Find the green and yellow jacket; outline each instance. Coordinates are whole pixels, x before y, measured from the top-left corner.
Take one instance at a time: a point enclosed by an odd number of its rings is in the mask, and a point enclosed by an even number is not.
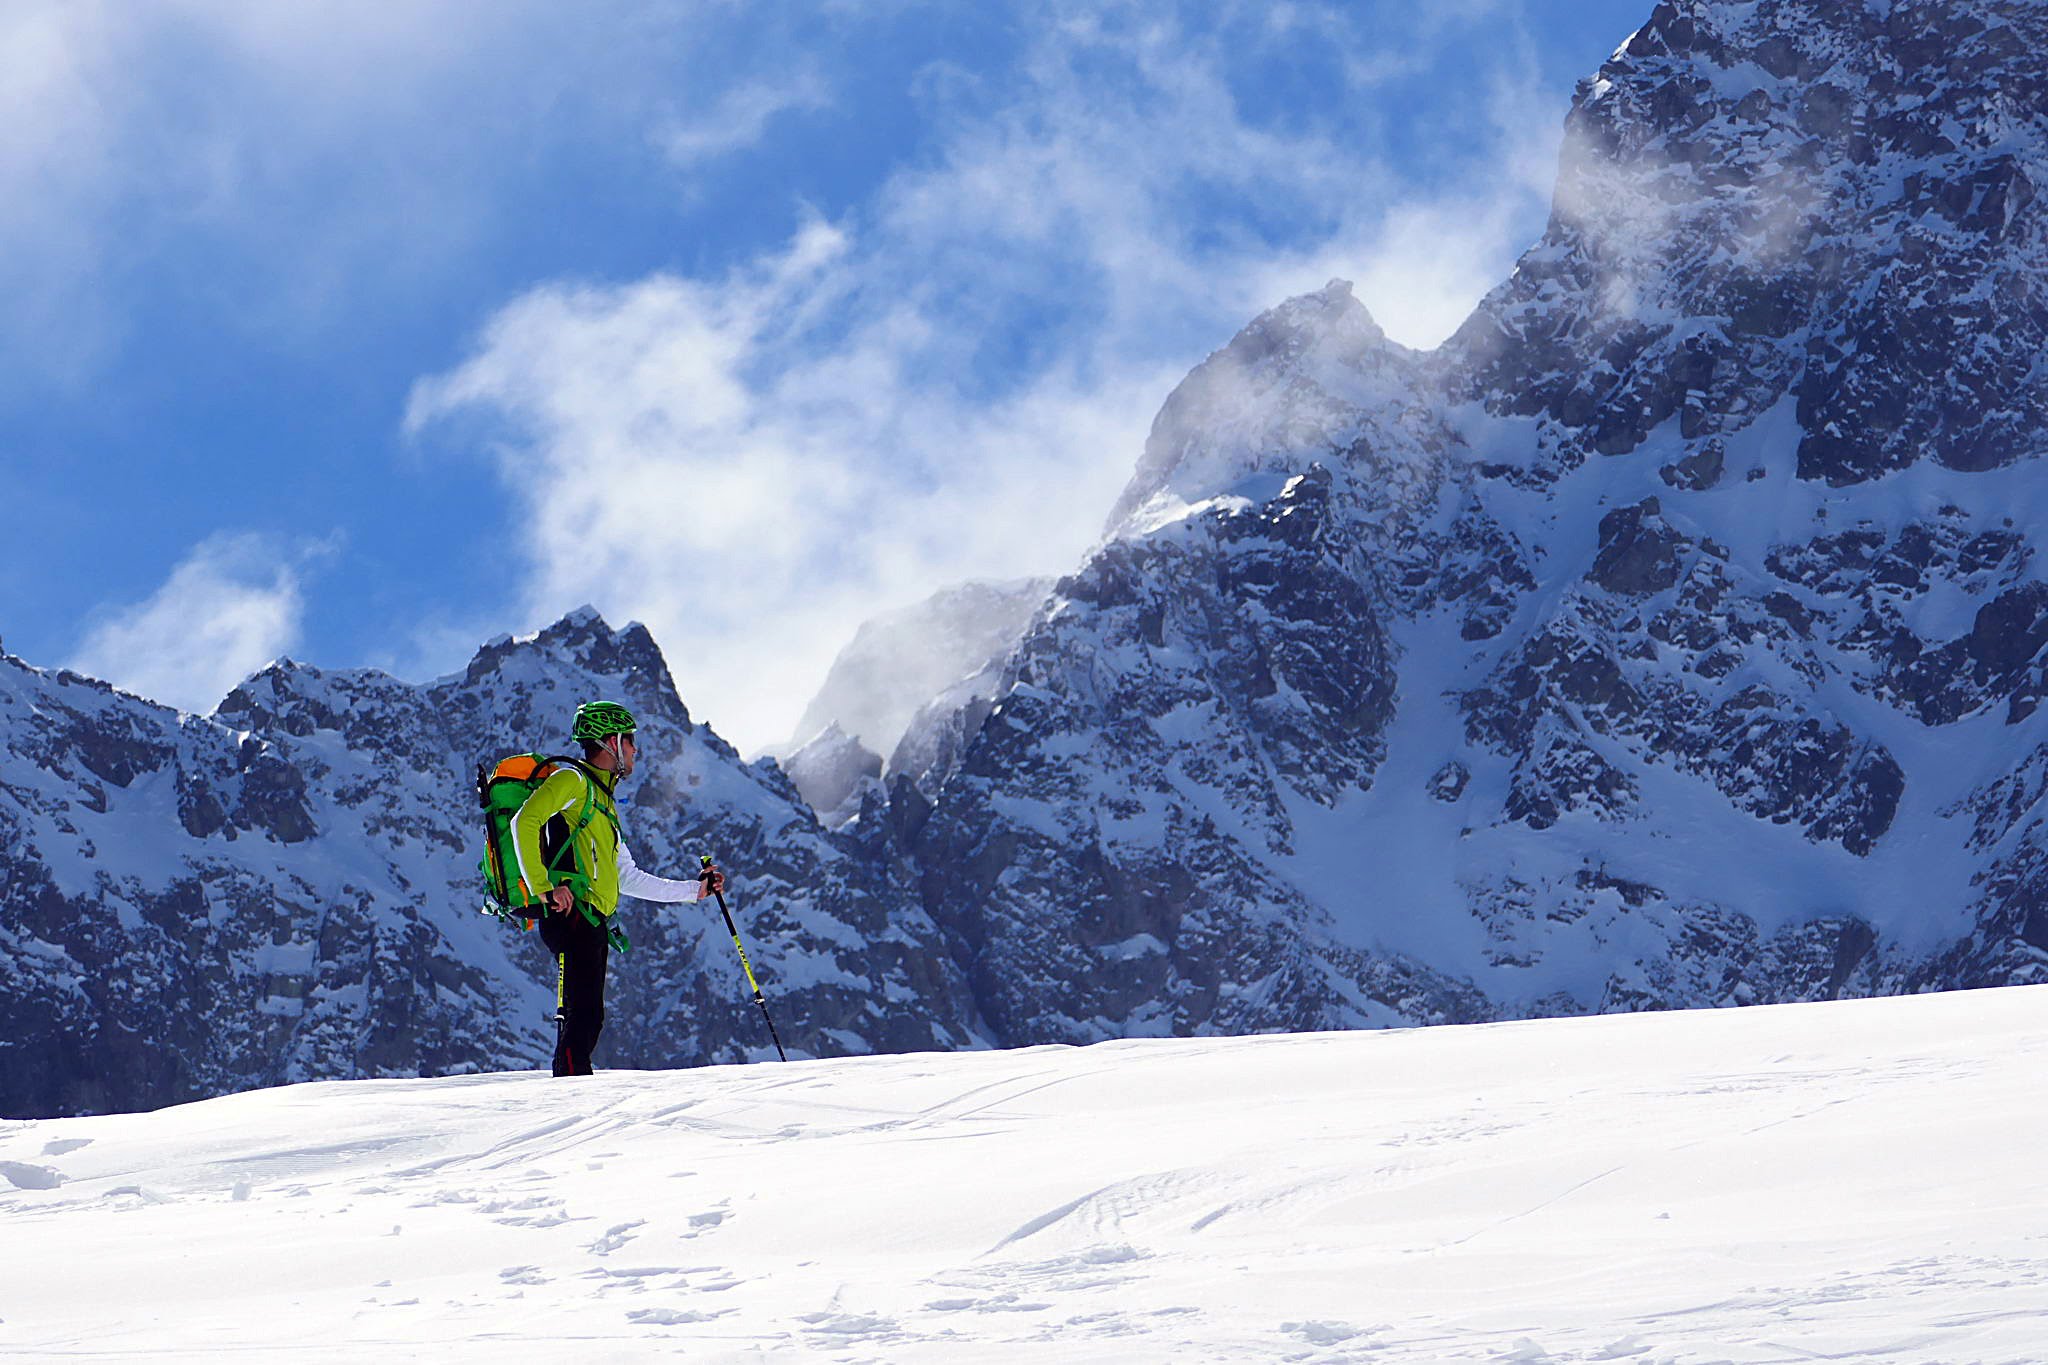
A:
[[[588,893],[579,898],[602,916],[614,915],[622,894],[657,902],[693,902],[703,895],[699,882],[661,878],[637,868],[621,833],[614,793],[617,775],[600,769],[564,764],[542,782],[514,815],[511,825],[514,852],[522,881],[535,895],[545,895],[556,883],[542,855],[542,828],[558,815],[573,833],[571,854],[556,860],[561,871],[574,871],[590,879]],[[590,804],[590,819],[577,830],[587,799]]]

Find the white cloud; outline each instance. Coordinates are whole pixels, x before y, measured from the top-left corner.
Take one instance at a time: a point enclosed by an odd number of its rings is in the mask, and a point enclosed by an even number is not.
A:
[[[671,113],[660,120],[653,136],[670,161],[684,170],[759,143],[772,120],[787,112],[824,109],[830,102],[827,84],[815,71],[803,68],[767,79],[745,82],[723,93],[709,109],[686,116]]]
[[[1525,80],[1498,73],[1489,80],[1483,98],[1486,154],[1472,173],[1426,187],[1411,186],[1310,251],[1275,258],[1255,280],[1268,299],[1303,293],[1336,276],[1353,280],[1356,295],[1391,338],[1415,349],[1431,350],[1457,330],[1488,291],[1502,282],[1514,258],[1534,241],[1534,228],[1556,185],[1563,111],[1550,96]]]
[[[301,574],[333,547],[319,544],[284,545],[271,538],[254,535],[218,535],[200,543],[148,599],[106,612],[90,629],[67,667],[186,711],[206,713],[247,676],[288,651],[298,640],[302,613]]]
[[[111,138],[93,93],[112,78],[113,27],[99,8],[28,5],[0,7],[0,49],[9,55],[0,66],[0,119],[9,131],[0,141],[0,289],[8,297],[7,321],[0,324],[0,368],[30,367],[34,372],[72,381],[94,363],[109,344],[107,319],[97,310],[80,310],[75,296],[89,277],[105,244],[103,220],[110,197]]]
[[[858,288],[862,268],[842,234],[815,224],[778,256],[717,285],[660,277],[613,289],[551,287],[524,297],[496,318],[471,362],[416,389],[408,423],[415,428],[470,407],[509,416],[521,434],[502,450],[503,476],[530,495],[524,540],[532,557],[528,604],[536,619],[589,599],[619,620],[645,619],[664,643],[687,701],[722,732],[752,746],[781,739],[854,626],[881,607],[917,599],[937,584],[976,574],[1010,576],[1071,562],[1087,543],[1137,444],[1163,372],[1123,396],[1073,378],[1046,377],[1028,390],[981,408],[914,363],[933,333],[908,313],[885,312],[846,344],[806,355],[786,352],[791,340]]]
[[[950,68],[919,85],[939,140],[922,164],[899,173],[865,207],[834,223],[813,221],[783,247],[717,279],[661,274],[619,287],[543,286],[512,302],[489,323],[469,360],[414,389],[408,429],[479,420],[509,484],[528,499],[521,537],[532,557],[527,607],[534,622],[586,600],[655,629],[691,708],[745,748],[782,741],[836,652],[863,619],[967,576],[1016,577],[1075,568],[1132,468],[1157,405],[1189,366],[1265,307],[1343,274],[1398,339],[1433,345],[1497,282],[1541,193],[1528,169],[1531,138],[1512,83],[1496,76],[1490,155],[1420,199],[1385,166],[1376,145],[1307,118],[1262,123],[1245,114],[1235,92],[1231,35],[1190,33],[1146,10],[1072,11],[1045,29],[1004,91]]]
[[[218,309],[205,323],[301,344],[364,314],[368,298],[412,299],[454,260],[494,241],[509,191],[554,149],[594,144],[638,150],[650,176],[662,173],[661,144],[680,162],[734,150],[761,136],[778,113],[827,103],[825,80],[810,70],[752,83],[697,56],[697,36],[734,18],[719,7],[634,3],[578,8],[541,0],[409,0],[408,4],[254,0],[10,0],[0,8],[0,119],[0,294],[0,389],[84,385],[116,360],[140,304],[185,286]]]

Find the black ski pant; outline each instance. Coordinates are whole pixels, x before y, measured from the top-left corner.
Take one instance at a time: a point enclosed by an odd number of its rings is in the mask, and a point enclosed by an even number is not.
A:
[[[557,1042],[553,1058],[554,1076],[592,1074],[592,1053],[603,1027],[605,983],[609,945],[605,927],[590,922],[579,904],[567,914],[550,914],[541,921],[540,931],[543,943],[555,955],[557,970]]]

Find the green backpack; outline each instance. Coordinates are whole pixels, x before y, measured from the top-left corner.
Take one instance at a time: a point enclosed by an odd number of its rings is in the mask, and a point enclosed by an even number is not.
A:
[[[485,824],[485,850],[479,866],[487,895],[481,911],[530,931],[546,911],[543,897],[530,891],[520,873],[511,835],[512,819],[541,783],[565,766],[580,769],[594,786],[595,774],[579,759],[528,752],[509,755],[492,768],[479,766],[476,789]],[[613,947],[623,952],[629,948],[615,918],[609,924],[588,905],[589,875],[574,866],[574,841],[597,814],[593,795],[588,791],[573,826],[564,816],[553,817],[542,827],[542,859],[554,883],[569,886],[587,920],[606,930]]]

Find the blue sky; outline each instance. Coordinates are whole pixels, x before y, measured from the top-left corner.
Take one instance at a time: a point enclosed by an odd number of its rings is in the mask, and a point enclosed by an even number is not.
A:
[[[534,629],[582,602],[655,629],[692,710],[747,748],[780,740],[858,621],[963,577],[1062,572],[1087,549],[1170,385],[1262,308],[1341,275],[1395,338],[1427,347],[1446,334],[1541,228],[1569,93],[1646,16],[1649,0],[1441,0],[1438,4],[559,3],[270,4],[265,0],[18,1],[0,10],[0,103],[11,124],[0,158],[0,449],[14,551],[0,559],[0,639],[32,663],[72,665],[188,709],[207,710],[234,681],[278,654],[423,678],[458,668],[483,638]]]

